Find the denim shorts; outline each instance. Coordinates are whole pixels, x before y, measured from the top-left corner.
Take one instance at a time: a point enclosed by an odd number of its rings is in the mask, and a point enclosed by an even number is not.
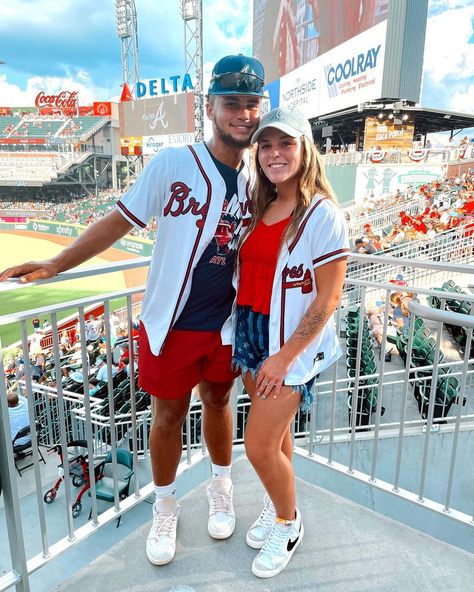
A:
[[[233,367],[241,370],[243,375],[249,370],[255,379],[262,364],[269,356],[269,316],[261,313],[255,312],[248,306],[237,306],[237,321],[234,352],[233,357]],[[316,377],[312,377],[307,383],[298,385],[290,385],[292,389],[301,394],[301,410],[307,412],[310,408],[313,400],[312,389]]]

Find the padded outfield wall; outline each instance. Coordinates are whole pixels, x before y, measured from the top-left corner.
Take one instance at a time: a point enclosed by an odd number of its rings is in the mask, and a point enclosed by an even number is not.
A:
[[[13,233],[17,235],[34,238],[41,238],[56,243],[61,246],[68,246],[76,238],[86,230],[87,226],[67,223],[61,223],[44,220],[31,220],[27,222],[15,223],[0,222],[0,233]],[[123,261],[130,258],[152,256],[153,241],[126,235],[101,254],[103,258],[111,262]],[[123,271],[125,282],[127,287],[137,286],[145,283],[147,276],[147,268]]]

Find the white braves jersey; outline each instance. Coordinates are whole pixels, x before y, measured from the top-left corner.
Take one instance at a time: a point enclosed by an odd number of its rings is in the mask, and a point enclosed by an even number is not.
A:
[[[222,213],[226,191],[225,181],[218,171],[205,145],[201,144],[165,149],[152,158],[130,190],[120,198],[116,207],[128,221],[139,228],[144,228],[154,215],[157,219],[157,233],[151,260],[146,290],[140,318],[145,327],[152,353],[158,356],[169,332],[182,311],[190,293],[193,271],[207,246],[213,240]],[[250,215],[249,180],[249,170],[246,162],[238,175],[237,184],[238,196],[243,223],[248,222]],[[223,343],[232,343],[227,336]]]
[[[346,257],[350,251],[346,224],[341,210],[329,199],[316,194],[301,222],[297,234],[280,249],[273,284],[269,323],[269,355],[276,354],[295,331],[307,310],[317,295],[317,291],[314,278],[314,269],[322,265],[342,257]],[[284,381],[288,385],[296,385],[305,383],[331,365],[342,353],[336,334],[332,316],[322,330],[301,354],[294,360]]]

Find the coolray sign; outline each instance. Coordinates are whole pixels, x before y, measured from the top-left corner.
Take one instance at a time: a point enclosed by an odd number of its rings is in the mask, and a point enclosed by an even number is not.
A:
[[[335,48],[318,58],[320,65],[321,86],[319,114],[329,113],[344,108],[381,97],[382,93],[383,71],[384,66],[387,22],[384,21]]]
[[[55,95],[48,95],[42,90],[36,97],[35,101],[35,105],[40,108],[47,106],[59,108],[78,108],[78,91],[63,91]]]
[[[327,113],[379,97],[381,95],[386,31],[386,21],[352,38],[338,47],[294,70],[280,79],[280,106],[296,105],[309,119]]]
[[[180,146],[194,143],[195,139],[194,133],[180,133],[176,134],[148,136],[143,138],[143,154],[154,154],[158,152],[162,149],[169,146]]]
[[[327,81],[328,87],[362,73],[377,66],[377,60],[381,47],[381,43],[375,48],[371,48],[365,53],[361,53],[356,56],[353,56],[347,59],[344,63],[340,63],[335,67],[329,65],[327,72]]]
[[[187,73],[182,77],[182,81],[180,75],[175,75],[168,78],[151,79],[146,82],[138,81],[136,84],[136,98],[142,98],[148,94],[151,97],[159,95],[166,95],[171,93],[185,92],[189,90],[194,90],[190,75]]]

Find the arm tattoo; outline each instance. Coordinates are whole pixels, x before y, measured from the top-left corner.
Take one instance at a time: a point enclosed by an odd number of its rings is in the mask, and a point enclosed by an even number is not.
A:
[[[326,303],[318,303],[316,299],[308,309],[302,319],[292,336],[288,339],[288,344],[293,344],[295,345],[302,344],[306,345],[316,337],[324,327],[333,311]]]

